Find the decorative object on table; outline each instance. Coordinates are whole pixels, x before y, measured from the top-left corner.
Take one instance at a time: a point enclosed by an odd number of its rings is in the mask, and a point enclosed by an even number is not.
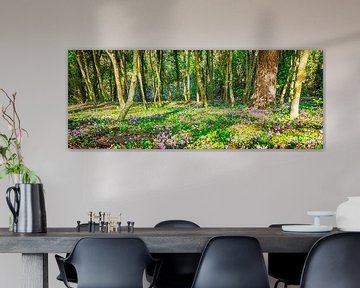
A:
[[[28,134],[26,130],[22,128],[20,118],[16,108],[16,93],[10,95],[2,89],[0,91],[5,97],[7,103],[1,105],[1,115],[9,129],[8,134],[1,132],[0,137],[1,142],[0,147],[1,162],[0,179],[9,176],[12,180],[16,174],[18,179],[16,184],[7,189],[6,196],[7,203],[13,216],[13,222],[10,231],[26,233],[39,232],[46,232],[47,228],[46,223],[46,217],[44,193],[43,185],[41,183],[41,179],[31,170],[25,164],[21,148],[23,136]]]
[[[6,196],[6,200],[9,207],[12,213],[14,218],[13,225],[13,232],[32,233],[42,233],[47,232],[46,217],[45,203],[43,187],[42,183],[34,184],[19,184],[19,183],[14,186],[7,189]],[[11,201],[11,192],[15,193],[14,194],[14,202]]]
[[[134,221],[127,221],[128,232],[131,233],[135,232],[134,231],[134,227],[135,223]]]
[[[337,226],[340,230],[345,231],[360,231],[360,196],[355,196],[351,197],[348,197],[348,200],[340,204],[337,209],[336,214],[336,220]]]
[[[282,225],[282,229],[283,231],[292,232],[329,232],[333,230],[332,226],[321,225],[320,222],[320,217],[331,216],[335,216],[336,213],[333,211],[308,211],[307,214],[314,217],[314,223],[311,225]]]
[[[98,232],[96,231],[109,233],[112,232],[121,232],[121,213],[118,214],[118,216],[114,216],[109,212],[103,212],[99,211],[98,213],[92,212],[94,211],[89,211],[88,214],[88,221],[82,224],[80,220],[77,221],[77,231],[80,232],[81,228],[85,228],[90,232]]]
[[[185,149],[236,149],[240,150],[259,149],[323,149],[323,98],[323,50],[68,50],[68,149],[158,149],[162,150]]]

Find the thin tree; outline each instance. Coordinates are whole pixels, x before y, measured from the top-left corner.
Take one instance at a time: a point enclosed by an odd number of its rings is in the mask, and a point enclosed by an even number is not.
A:
[[[145,76],[147,74],[145,73],[146,67],[146,62],[145,55],[146,51],[145,50],[141,50],[140,52],[139,50],[139,55],[141,64],[140,67],[142,78],[144,93],[145,99],[147,102],[147,80]]]
[[[86,90],[88,95],[91,102],[96,103],[96,98],[94,89],[93,84],[91,80],[86,54],[84,50],[78,50],[76,54],[76,58],[84,81],[86,86]]]
[[[300,58],[296,80],[295,84],[294,95],[291,100],[290,120],[291,119],[295,119],[299,117],[299,108],[300,98],[305,71],[306,65],[310,54],[310,50],[302,50],[300,54]]]
[[[154,55],[155,61],[152,63],[156,73],[157,79],[157,84],[156,93],[154,99],[155,104],[157,100],[158,107],[159,106],[162,106],[162,62],[162,51],[160,50],[154,50]]]
[[[146,104],[147,104],[144,90],[143,81],[143,77],[141,71],[140,57],[137,57],[137,64],[136,62],[137,68],[137,75],[139,83],[141,95],[143,103],[144,108],[146,109]]]
[[[113,68],[114,72],[115,84],[116,84],[117,96],[120,108],[123,109],[125,105],[124,97],[123,93],[123,89],[121,80],[120,75],[120,68],[114,50],[105,50],[107,53],[112,63]]]
[[[198,50],[194,50],[195,65],[196,73],[197,85],[202,101],[203,107],[206,108],[208,107],[207,99],[205,93],[204,88],[201,77],[201,70],[199,57]]]
[[[289,103],[294,96],[295,92],[295,87],[296,79],[300,62],[300,57],[301,51],[299,50],[297,50],[295,54],[294,63],[294,68],[291,77],[289,85]]]
[[[174,61],[175,63],[176,76],[177,90],[177,94],[175,98],[178,99],[180,95],[180,78],[181,80],[180,72],[178,52],[178,50],[173,50]]]
[[[246,68],[245,77],[245,90],[243,96],[243,101],[244,103],[248,103],[249,101],[252,88],[254,80],[257,56],[258,52],[257,50],[250,50],[245,52],[245,70]]]
[[[130,85],[129,92],[126,103],[124,107],[120,112],[118,119],[118,120],[122,121],[124,120],[132,105],[134,101],[134,96],[136,88],[138,71],[139,54],[139,50],[134,50],[133,57],[133,70],[132,72]]]
[[[298,63],[298,51],[296,50],[294,50],[290,60],[290,66],[286,81],[282,89],[279,102],[282,104],[285,102],[285,99],[288,93],[290,96],[293,95],[293,88],[296,76],[296,71]]]
[[[210,50],[206,50],[206,68],[207,84],[206,95],[212,95],[210,92],[212,84],[212,75],[213,77],[212,72],[213,74],[212,67],[213,60],[212,52],[214,51]]]
[[[228,63],[227,51],[222,51],[221,56],[222,54],[223,64],[224,83],[223,88],[224,86],[224,92],[223,99],[225,103],[228,103],[228,89],[229,85],[228,84],[229,80]]]
[[[228,51],[224,51],[223,55],[224,63],[225,61],[224,68],[225,79],[224,86],[224,100],[227,104],[230,100],[230,103],[231,107],[233,107],[235,103],[233,88],[233,74],[232,63],[233,51],[229,50]]]
[[[118,50],[116,54],[117,58],[118,56],[118,61],[120,64],[120,65],[122,72],[121,74],[123,75],[123,83],[124,91],[125,95],[127,95],[129,90],[128,83],[129,81],[127,75],[127,71],[126,54],[126,50],[120,51],[122,50]]]
[[[187,62],[186,71],[186,95],[185,97],[187,102],[190,102],[191,100],[190,80],[191,68],[190,64],[191,58],[191,51],[189,50],[185,50],[186,64]]]
[[[106,94],[104,85],[102,77],[101,69],[100,64],[100,57],[97,52],[98,51],[92,50],[94,64],[98,81],[99,85],[100,95],[102,100],[108,101],[109,99]]]

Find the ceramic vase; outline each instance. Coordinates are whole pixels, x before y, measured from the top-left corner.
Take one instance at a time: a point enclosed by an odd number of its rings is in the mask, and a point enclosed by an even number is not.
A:
[[[337,228],[338,228],[343,231],[360,231],[360,196],[356,196],[352,197],[348,197],[348,200],[340,204],[337,209],[336,214],[336,220]]]
[[[9,187],[14,186],[17,184],[22,182],[21,179],[21,174],[9,174],[8,176],[9,183]],[[9,213],[9,231],[13,231],[14,219],[13,215],[10,211]]]
[[[19,183],[14,186],[8,188],[6,192],[6,200],[10,210],[13,215],[13,232],[28,233],[44,233],[47,231],[46,220],[46,214],[44,192],[43,185],[39,183],[37,184],[19,184]]]

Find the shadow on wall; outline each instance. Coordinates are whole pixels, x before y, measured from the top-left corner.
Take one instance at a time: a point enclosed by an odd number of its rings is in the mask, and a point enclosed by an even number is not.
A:
[[[94,43],[97,47],[99,44],[105,49],[164,49],[176,43],[173,33],[174,23],[172,20],[176,15],[180,1],[165,1],[161,0],[147,1],[141,1],[113,0],[102,2],[97,12],[97,20],[99,23],[99,39],[98,43]]]

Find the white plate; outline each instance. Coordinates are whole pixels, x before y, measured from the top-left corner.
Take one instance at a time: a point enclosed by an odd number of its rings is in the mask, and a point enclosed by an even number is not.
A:
[[[306,213],[310,216],[319,216],[317,217],[324,216],[335,216],[336,214],[336,212],[334,211],[309,211]]]
[[[360,228],[339,228],[339,230],[347,232],[360,232]]]
[[[283,231],[290,232],[328,232],[332,231],[333,227],[332,226],[328,226],[320,225],[322,226],[308,225],[283,225],[282,228]]]

